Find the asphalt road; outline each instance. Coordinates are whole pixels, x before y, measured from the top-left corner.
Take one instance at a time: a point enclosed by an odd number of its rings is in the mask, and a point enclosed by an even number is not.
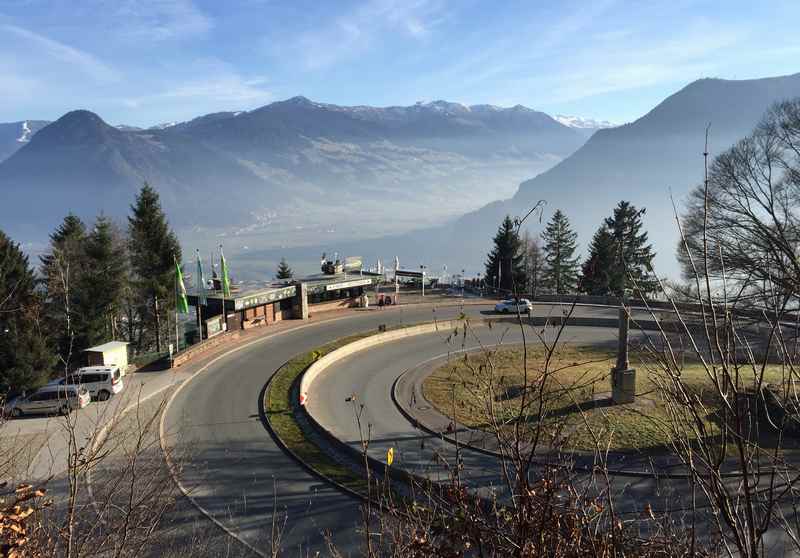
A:
[[[359,449],[364,431],[363,425],[369,425],[369,454],[376,459],[385,462],[388,449],[393,448],[395,466],[435,480],[446,479],[448,474],[441,463],[455,464],[457,457],[456,445],[416,428],[399,410],[391,395],[394,382],[407,371],[423,366],[429,370],[445,363],[448,358],[459,358],[459,352],[476,350],[483,346],[520,344],[522,340],[520,328],[513,323],[473,329],[475,338],[451,339],[446,331],[421,335],[373,347],[337,361],[311,384],[307,409],[317,422],[340,440]],[[604,486],[602,478],[579,474],[574,479],[591,493],[603,493],[608,489],[613,495],[616,511],[629,520],[644,519],[646,507],[678,517],[691,506],[690,479],[649,476],[615,475],[610,477],[610,486]],[[480,452],[462,448],[460,452],[464,466],[461,478],[476,490],[504,492],[500,465],[496,457]],[[567,327],[558,342],[585,345],[616,345],[616,331],[610,328],[588,327]],[[785,556],[793,546],[780,528],[773,528],[766,536],[769,556]],[[649,470],[647,460],[624,457],[615,466],[624,469]],[[697,517],[701,534],[708,531],[711,515],[702,513],[707,503],[699,496],[700,513]],[[359,427],[351,402],[354,398],[362,404]],[[526,326],[528,343],[537,344],[534,332],[543,330]],[[790,518],[795,513],[788,499],[781,507]],[[733,476],[727,481],[734,492],[741,480]],[[545,330],[551,343],[555,331]],[[669,472],[682,472],[680,467]],[[667,472],[656,467],[659,473]]]
[[[179,467],[179,480],[199,506],[238,537],[257,548],[268,550],[273,515],[286,526],[282,536],[282,547],[289,555],[326,550],[329,538],[344,555],[359,555],[360,539],[357,530],[360,514],[358,501],[321,481],[284,453],[264,428],[259,415],[259,398],[269,377],[284,363],[293,357],[344,336],[376,329],[379,324],[408,325],[436,319],[451,319],[463,312],[472,316],[482,316],[491,306],[439,307],[413,306],[381,310],[373,309],[340,319],[305,325],[264,339],[213,364],[179,389],[165,414],[164,423],[169,445],[187,451]],[[340,413],[345,395],[359,389],[369,403],[371,417],[389,437],[404,434],[392,405],[377,404],[389,396],[388,387],[405,364],[423,359],[417,348],[406,347],[407,360],[395,360],[391,373],[381,374],[381,381],[363,383],[359,372],[347,377],[331,376],[325,391],[316,389],[330,404],[331,412]],[[614,332],[597,328],[574,328],[575,341],[586,341],[585,336],[612,341]],[[616,317],[616,308],[577,307],[574,316]],[[537,305],[535,315],[561,313],[565,307]]]

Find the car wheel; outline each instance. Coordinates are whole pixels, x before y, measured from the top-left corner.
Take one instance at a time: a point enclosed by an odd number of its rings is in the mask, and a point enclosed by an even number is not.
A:
[[[100,401],[105,401],[109,399],[110,398],[110,394],[107,390],[102,390],[98,393],[97,398]]]
[[[11,416],[17,418],[21,417],[23,413],[21,409],[14,407],[11,412]]]

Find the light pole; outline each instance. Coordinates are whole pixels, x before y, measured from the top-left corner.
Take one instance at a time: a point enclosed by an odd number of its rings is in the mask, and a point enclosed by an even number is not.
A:
[[[425,279],[425,272],[426,266],[424,265],[420,265],[421,273],[421,277],[422,297],[426,296],[425,295],[425,292],[424,287],[425,287],[424,283]]]

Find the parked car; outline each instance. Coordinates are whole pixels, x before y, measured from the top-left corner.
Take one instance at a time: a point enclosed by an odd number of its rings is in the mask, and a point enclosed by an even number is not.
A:
[[[516,313],[518,312],[528,314],[532,313],[533,309],[533,304],[527,299],[519,299],[515,301],[514,299],[510,299],[499,302],[495,306],[495,311],[502,313]]]
[[[108,366],[96,366],[84,367],[79,369],[67,377],[56,382],[61,385],[73,385],[85,388],[93,399],[104,401],[123,390],[124,387],[121,369],[113,364]]]
[[[86,407],[90,402],[90,396],[88,391],[78,386],[70,385],[55,385],[51,384],[43,387],[31,394],[19,396],[8,403],[4,408],[4,413],[17,417],[27,414],[48,414],[57,412],[65,415],[73,410]]]

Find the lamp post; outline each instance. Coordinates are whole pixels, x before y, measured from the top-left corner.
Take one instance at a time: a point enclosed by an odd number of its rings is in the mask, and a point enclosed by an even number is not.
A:
[[[426,266],[424,265],[420,265],[421,273],[421,277],[422,297],[426,296],[425,295],[425,291],[424,286],[425,288],[424,280],[425,282],[425,272]]]

